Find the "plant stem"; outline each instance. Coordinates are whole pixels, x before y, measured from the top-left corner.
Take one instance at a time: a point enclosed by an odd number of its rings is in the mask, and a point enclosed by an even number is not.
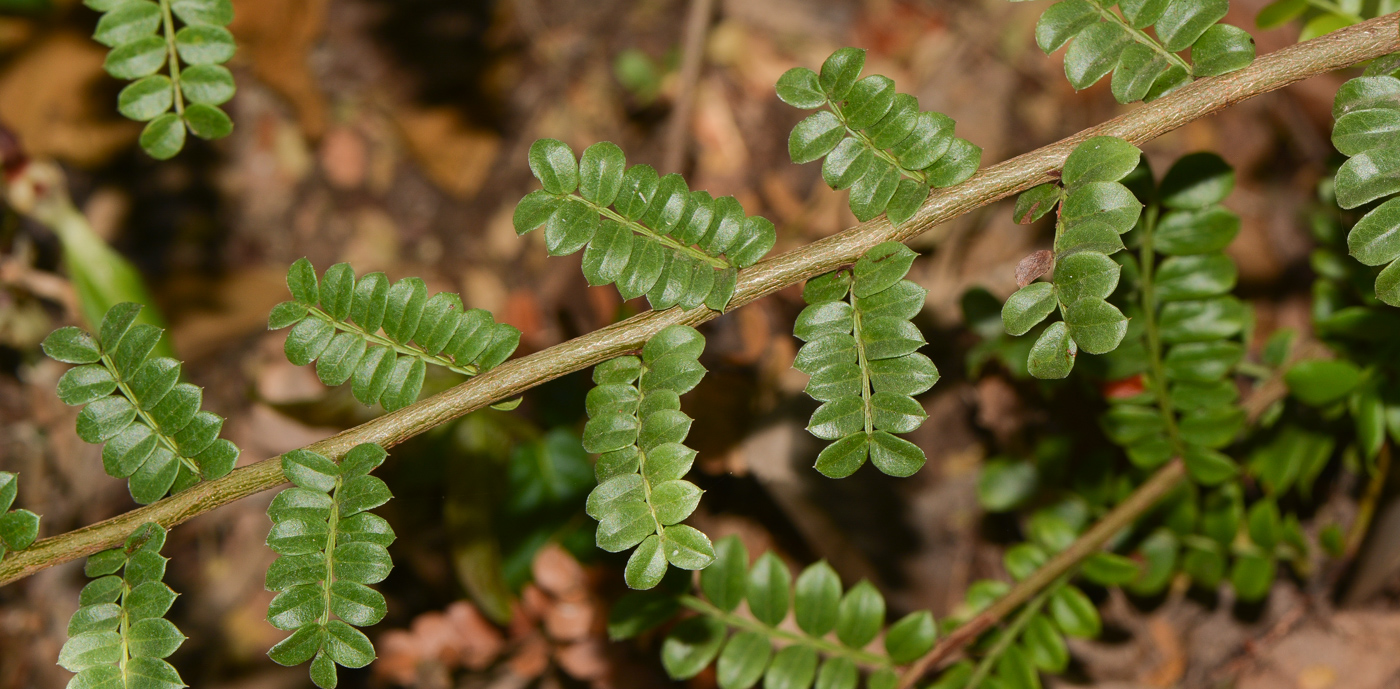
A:
[[[162,14],[163,30],[167,47],[167,57],[174,98],[174,105],[177,115],[184,116],[185,107],[180,78],[179,58],[175,38],[176,33],[174,27],[171,6],[171,0],[160,0],[160,7]]]
[[[1173,454],[1178,457],[1184,456],[1185,444],[1180,435],[1176,420],[1174,406],[1169,394],[1163,365],[1162,346],[1159,329],[1154,275],[1155,253],[1153,246],[1153,236],[1160,209],[1155,203],[1148,207],[1145,213],[1139,258],[1145,333],[1149,355],[1148,359],[1151,382]]]
[[[119,375],[117,367],[108,354],[104,353],[101,357],[101,363],[113,376],[122,395],[131,402],[139,418],[153,433],[160,444],[164,447],[189,470],[202,478],[201,472],[197,464],[190,458],[184,455],[172,438],[167,435],[147,410],[142,407],[141,402],[136,396],[123,376]]]
[[[1096,523],[1068,548],[1060,553],[971,620],[954,630],[927,654],[910,665],[901,677],[898,685],[900,689],[911,687],[935,664],[971,642],[1021,605],[1035,597],[1040,591],[1071,571],[1085,558],[1098,551],[1114,536],[1132,523],[1178,485],[1186,476],[1184,465],[1178,457],[1164,465],[1133,493]]]
[[[1372,475],[1358,508],[1357,514],[1349,528],[1344,543],[1342,562],[1350,562],[1359,551],[1367,534],[1377,506],[1385,486],[1391,463],[1391,447],[1388,441],[1381,446]]]
[[[1381,17],[1260,57],[1248,68],[1220,77],[1201,79],[1147,105],[1058,142],[985,169],[960,185],[934,191],[913,218],[896,228],[882,217],[759,263],[741,273],[730,308],[738,308],[797,283],[853,262],[880,242],[909,240],[968,212],[1051,180],[1075,146],[1096,135],[1117,136],[1137,145],[1247,99],[1314,76],[1400,51],[1400,34],[1396,30],[1397,13]],[[359,443],[372,442],[388,448],[429,429],[569,373],[639,349],[654,334],[672,324],[697,325],[720,315],[704,307],[686,311],[676,308],[660,312],[651,311],[504,364],[448,390],[304,448],[336,460]],[[0,585],[119,544],[139,525],[151,520],[167,528],[226,504],[285,483],[278,458],[272,458],[236,469],[223,478],[200,483],[169,498],[77,530],[41,540],[0,562]],[[1167,464],[1139,491],[1171,488],[1185,474],[1179,461]],[[989,623],[1015,608],[995,604],[983,614]],[[1017,605],[1053,579],[1053,575],[1022,595]],[[935,661],[951,652],[946,640],[936,651]],[[921,671],[933,662],[919,661]]]
[[[446,368],[452,371],[469,377],[476,376],[480,369],[475,365],[459,365],[444,355],[430,355],[424,350],[400,344],[385,336],[370,332],[351,322],[338,320],[317,307],[308,307],[308,315],[323,320],[338,330],[349,332],[371,343],[391,349],[401,354],[421,359],[425,362]]]
[[[1044,606],[1052,595],[1066,584],[1072,576],[1072,572],[1067,572],[1031,600],[1002,632],[1001,636],[979,663],[963,689],[977,689],[990,673],[997,661],[1017,639],[1029,623]]]
[[[864,431],[868,440],[873,433],[873,416],[872,393],[868,361],[862,331],[862,319],[858,304],[857,298],[854,293],[855,284],[853,279],[850,286],[850,303],[852,308],[853,332],[857,356],[857,363],[861,376],[861,392],[864,416]]]
[[[671,237],[656,231],[637,221],[626,218],[611,208],[600,205],[576,195],[565,195],[564,199],[585,204],[591,209],[629,229],[633,232],[665,246],[676,252],[684,254],[696,260],[710,264],[714,268],[722,270],[732,267],[726,260],[711,256],[704,252],[691,246],[686,245]]]
[[[771,627],[754,620],[721,609],[707,601],[691,595],[684,595],[679,598],[682,605],[702,614],[719,620],[730,626],[743,630],[761,633],[773,639],[793,644],[806,646],[829,656],[845,657],[860,665],[877,669],[889,668],[893,665],[888,657],[859,649],[855,649],[824,639]]]
[[[878,157],[891,165],[903,175],[917,181],[925,186],[929,186],[927,180],[927,175],[921,170],[911,170],[904,167],[893,154],[886,150],[878,147],[874,144],[873,139],[863,132],[850,126],[837,104],[828,99],[827,107],[847,131],[848,135],[859,140],[864,147],[871,151]]]

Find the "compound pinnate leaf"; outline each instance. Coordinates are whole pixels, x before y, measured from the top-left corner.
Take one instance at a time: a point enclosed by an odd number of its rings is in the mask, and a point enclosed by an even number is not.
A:
[[[200,387],[178,382],[181,366],[177,360],[152,355],[162,334],[159,328],[134,322],[142,307],[131,302],[112,306],[103,319],[98,339],[76,328],[62,328],[45,339],[44,350],[59,360],[84,363],[66,373],[59,381],[58,396],[68,404],[85,406],[76,419],[78,436],[91,443],[107,443],[102,452],[104,467],[111,476],[128,479],[132,497],[145,505],[158,500],[173,489],[180,490],[202,479],[218,478],[230,471],[239,451],[230,442],[217,440],[223,420],[212,413],[199,411],[202,400]]]
[[[982,149],[953,135],[954,121],[938,112],[919,112],[916,98],[897,92],[893,81],[882,75],[859,76],[865,61],[863,50],[844,48],[833,53],[824,64],[819,75],[806,68],[792,68],[780,78],[777,88],[780,98],[796,107],[819,110],[796,125],[789,136],[789,154],[794,163],[805,163],[824,158],[822,177],[832,189],[850,189],[849,205],[854,215],[864,222],[886,213],[891,223],[902,224],[915,216],[932,187],[946,187],[966,181],[979,167]]]
[[[385,547],[393,540],[392,531],[381,519],[363,510],[382,504],[391,496],[381,480],[365,474],[383,462],[385,452],[377,446],[363,444],[349,450],[338,465],[327,457],[299,449],[283,456],[284,471],[297,487],[286,489],[275,498],[267,513],[274,523],[267,542],[281,556],[267,572],[267,588],[280,592],[269,606],[268,619],[275,627],[294,632],[268,652],[271,658],[282,665],[295,665],[311,660],[311,677],[320,686],[334,682],[335,666],[362,667],[375,657],[370,640],[349,625],[363,626],[377,623],[387,613],[384,597],[364,584],[382,581],[393,567]]]
[[[661,330],[643,346],[641,357],[620,357],[594,367],[594,379],[598,386],[587,396],[586,407],[589,417],[583,436],[583,450],[602,454],[594,471],[600,481],[587,500],[587,513],[599,521],[597,546],[614,553],[641,544],[629,561],[627,582],[634,588],[645,589],[658,585],[666,573],[668,563],[682,569],[704,569],[718,558],[733,556],[725,541],[718,552],[706,536],[691,527],[677,524],[694,510],[703,492],[693,484],[682,479],[694,461],[695,452],[683,445],[692,420],[680,410],[679,395],[695,387],[706,370],[697,361],[704,349],[704,338],[691,327],[677,325]],[[701,575],[712,581],[733,562],[725,558],[716,573]]]
[[[551,255],[567,255],[584,249],[583,272],[590,285],[614,284],[625,300],[645,295],[654,309],[707,307],[721,312],[733,296],[738,270],[758,262],[777,243],[776,227],[764,218],[747,215],[734,197],[713,198],[703,191],[691,191],[678,173],[661,177],[648,165],[627,166],[624,154],[613,144],[603,141],[587,148],[582,161],[575,161],[571,150],[561,142],[542,138],[531,147],[531,168],[545,188],[527,194],[516,207],[512,222],[519,235],[544,226],[546,248]]]
[[[178,688],[185,685],[176,671],[161,659],[170,656],[186,639],[164,616],[176,594],[159,581],[165,570],[165,558],[157,554],[165,539],[165,530],[153,523],[146,523],[131,533],[123,546],[91,556],[86,573],[100,577],[84,588],[78,611],[73,614],[68,626],[69,638],[60,652],[58,664],[78,674],[70,685],[100,687],[125,686]]]

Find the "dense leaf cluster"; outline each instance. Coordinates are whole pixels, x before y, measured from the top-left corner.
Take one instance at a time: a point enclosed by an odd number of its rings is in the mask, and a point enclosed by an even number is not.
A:
[[[811,376],[805,392],[823,403],[812,415],[808,430],[818,438],[834,441],[817,456],[816,469],[832,479],[850,476],[869,459],[880,471],[893,476],[912,476],[926,461],[921,448],[893,434],[912,433],[928,415],[912,396],[928,391],[937,381],[940,373],[930,359],[916,351],[926,343],[922,333],[910,320],[922,310],[927,290],[904,278],[917,254],[897,241],[877,245],[853,265],[807,281],[802,297],[809,305],[798,315],[793,332],[803,342],[793,366]]]
[[[1088,88],[1112,72],[1111,91],[1119,103],[1154,100],[1198,78],[1225,74],[1247,67],[1255,57],[1254,39],[1243,29],[1219,22],[1228,13],[1229,0],[1059,0],[1042,14],[1035,31],[1037,45],[1048,55],[1069,43],[1064,62],[1065,75],[1076,90]],[[1177,54],[1190,49],[1190,64]]]
[[[512,326],[495,322],[490,312],[482,309],[464,309],[459,294],[442,292],[429,297],[425,281],[412,276],[392,283],[379,271],[356,278],[352,267],[343,262],[329,267],[319,281],[310,262],[303,257],[290,267],[286,281],[294,299],[276,306],[269,317],[269,330],[291,326],[284,347],[287,359],[298,366],[316,362],[316,373],[322,382],[333,387],[350,381],[354,398],[369,406],[378,402],[390,411],[413,404],[420,394],[428,364],[440,366],[469,377],[499,365],[513,353],[519,342],[520,331]]]
[[[894,81],[880,74],[859,78],[865,63],[865,50],[846,47],[829,56],[818,73],[801,66],[783,73],[776,86],[778,97],[791,106],[809,110],[823,108],[794,126],[788,144],[791,161],[801,164],[824,158],[821,176],[832,189],[850,189],[849,208],[858,219],[865,222],[883,213],[896,225],[911,219],[927,198],[930,188],[950,187],[968,179],[980,167],[982,148],[954,135],[955,121],[941,113],[919,110],[916,97],[896,92]]]
[[[862,668],[868,669],[865,686],[875,689],[893,689],[897,679],[892,667],[918,659],[932,648],[938,633],[934,618],[928,611],[916,611],[886,627],[886,602],[877,589],[866,580],[845,591],[836,572],[824,560],[807,567],[794,579],[785,562],[769,551],[750,564],[748,551],[735,535],[717,542],[715,562],[700,574],[700,588],[705,598],[670,593],[674,601],[699,613],[672,627],[663,644],[661,654],[665,669],[673,679],[689,679],[714,664],[720,689],[748,689],[762,680],[764,687],[853,689],[859,684]],[[619,603],[611,628],[615,635],[631,636],[660,622],[650,610],[667,609],[658,596],[648,599],[640,597]],[[867,648],[883,633],[882,652]],[[740,616],[736,610],[745,602],[750,617]]]
[[[1400,232],[1400,183],[1400,82],[1393,62],[1382,59],[1364,76],[1347,82],[1338,90],[1333,109],[1335,123],[1332,138],[1335,147],[1350,159],[1337,171],[1335,179],[1335,200],[1343,209],[1355,209],[1388,197],[1386,201],[1370,209],[1352,229],[1347,244],[1351,255],[1367,266],[1386,266],[1376,277],[1374,288],[1376,298],[1392,306],[1400,306]]]
[[[62,376],[57,385],[58,397],[67,404],[84,407],[76,419],[77,435],[88,443],[105,444],[102,454],[104,468],[110,476],[128,479],[132,498],[145,505],[199,482],[224,476],[232,469],[240,452],[229,440],[219,438],[223,417],[201,409],[202,388],[180,381],[181,362],[168,357],[150,356],[163,332],[157,327],[135,322],[142,305],[126,302],[112,307],[103,319],[96,338],[72,325],[52,332],[41,345],[52,359],[76,365]]]
[[[1134,371],[1127,359],[1138,358],[1145,392],[1116,399],[1101,421],[1107,437],[1124,447],[1132,464],[1150,470],[1174,457],[1182,458],[1195,485],[1183,488],[1164,502],[1163,526],[1138,543],[1139,556],[1149,567],[1132,586],[1140,593],[1154,593],[1166,586],[1175,567],[1187,573],[1197,585],[1213,590],[1228,575],[1240,599],[1255,600],[1266,594],[1273,580],[1277,556],[1284,541],[1296,551],[1306,551],[1295,517],[1283,521],[1275,501],[1267,497],[1247,506],[1237,461],[1220,451],[1238,441],[1247,421],[1232,374],[1246,351],[1240,339],[1248,336],[1254,319],[1246,304],[1231,295],[1239,271],[1223,251],[1238,231],[1239,219],[1217,205],[1234,189],[1234,171],[1215,154],[1199,153],[1182,157],[1156,186],[1146,174],[1137,191],[1149,207],[1133,239],[1139,243],[1138,294],[1145,328],[1109,367],[1119,374]]]
[[[760,216],[747,216],[739,202],[732,195],[715,199],[703,191],[691,191],[681,174],[659,175],[649,164],[627,166],[624,152],[612,142],[593,143],[578,160],[566,143],[552,139],[540,139],[529,148],[529,167],[544,187],[525,196],[515,209],[513,220],[517,233],[522,235],[543,226],[546,249],[551,256],[566,256],[583,249],[582,270],[590,286],[614,284],[625,300],[645,295],[654,310],[679,306],[687,310],[703,306],[722,312],[735,292],[737,270],[755,264],[774,247],[777,232],[771,222]]]
[[[1033,222],[1057,208],[1052,282],[1031,282],[1007,299],[1001,314],[1006,333],[1015,336],[1024,335],[1058,309],[1063,319],[1042,329],[1029,353],[1028,370],[1034,377],[1052,379],[1065,378],[1073,368],[1079,349],[1092,354],[1104,354],[1115,350],[1128,332],[1128,321],[1119,308],[1106,300],[1119,286],[1121,266],[1110,257],[1125,247],[1121,236],[1136,227],[1143,205],[1122,182],[1139,166],[1140,150],[1117,137],[1100,136],[1088,140],[1076,147],[1067,158],[1059,183],[1047,183],[1023,193],[1016,203],[1015,216],[1020,223]]]
[[[58,664],[77,675],[67,684],[68,689],[177,689],[185,686],[175,668],[165,661],[185,640],[184,635],[164,616],[178,595],[162,582],[168,560],[159,554],[166,538],[166,530],[151,521],[136,529],[120,547],[95,554],[86,562],[85,575],[95,578],[80,591],[80,608],[70,617],[67,632],[69,638],[60,651]]]
[[[0,471],[0,558],[3,558],[7,551],[17,551],[27,549],[37,537],[40,517],[28,509],[9,510],[17,496],[18,476],[14,473]]]
[[[393,497],[383,481],[367,474],[383,462],[387,453],[377,445],[365,443],[350,450],[338,464],[316,453],[298,449],[282,456],[283,472],[294,485],[277,494],[267,512],[273,523],[266,544],[280,556],[266,572],[266,589],[278,592],[268,607],[267,619],[275,628],[294,632],[267,653],[277,663],[291,667],[311,660],[310,677],[318,687],[332,689],[337,685],[337,664],[355,669],[369,664],[375,657],[373,645],[363,633],[354,628],[376,624],[387,614],[384,596],[367,586],[385,580],[393,566],[386,548],[396,537],[388,522],[369,511]]]
[[[688,473],[697,452],[683,445],[693,420],[680,410],[680,395],[694,389],[707,371],[698,361],[706,341],[694,328],[674,324],[656,334],[644,345],[641,356],[618,357],[594,367],[594,387],[585,398],[588,416],[582,442],[586,451],[600,455],[594,469],[599,484],[587,497],[587,513],[600,523],[595,537],[598,547],[613,553],[636,547],[625,568],[626,583],[633,589],[651,589],[665,577],[669,564],[685,570],[703,569],[714,560],[714,549],[706,534],[680,523],[694,511],[704,491],[682,478]]]
[[[126,117],[147,123],[139,142],[150,156],[163,160],[173,157],[185,146],[186,130],[203,139],[218,139],[230,134],[234,124],[220,106],[232,98],[236,88],[230,71],[221,65],[233,57],[236,47],[232,34],[225,27],[232,21],[234,12],[230,0],[83,0],[88,7],[103,13],[92,37],[110,49],[103,66],[113,77],[133,81],[120,92],[117,109]],[[175,19],[183,25],[177,32]]]

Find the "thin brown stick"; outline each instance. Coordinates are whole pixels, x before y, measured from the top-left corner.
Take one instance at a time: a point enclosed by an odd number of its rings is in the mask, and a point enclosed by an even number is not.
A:
[[[1341,69],[1400,50],[1395,13],[1260,57],[1249,68],[1221,77],[1199,80],[1160,100],[1048,146],[987,168],[962,184],[934,192],[913,220],[894,228],[882,217],[762,262],[742,272],[730,309],[736,308],[857,259],[875,245],[887,241],[905,241],[968,212],[1050,180],[1077,143],[1096,135],[1112,135],[1139,144],[1244,100],[1326,72]],[[306,447],[335,459],[358,443],[373,442],[388,447],[462,415],[515,396],[542,383],[635,350],[659,330],[673,324],[697,325],[720,315],[707,309],[650,311],[536,353],[509,362],[446,391]],[[277,457],[240,468],[220,479],[205,482],[156,503],[62,535],[44,539],[0,562],[0,586],[47,568],[116,546],[137,526],[152,520],[168,528],[212,509],[285,483]]]
[[[674,105],[663,151],[662,172],[681,172],[685,162],[697,88],[703,65],[708,31],[714,14],[715,0],[691,0],[685,28],[682,58]]]
[[[968,622],[955,629],[927,654],[909,666],[900,678],[899,689],[909,688],[935,665],[971,642],[1055,580],[1078,565],[1085,558],[1097,551],[1115,535],[1128,526],[1184,480],[1187,472],[1181,459],[1174,459],[1161,468],[1131,495],[1106,515],[1071,545],[1014,587],[1011,591]]]

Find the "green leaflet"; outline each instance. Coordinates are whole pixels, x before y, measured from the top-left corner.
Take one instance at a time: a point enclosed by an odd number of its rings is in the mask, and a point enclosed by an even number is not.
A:
[[[748,552],[736,535],[716,542],[714,561],[700,573],[700,586],[704,596],[661,594],[700,614],[673,627],[662,644],[662,663],[673,680],[691,678],[714,663],[719,686],[734,689],[752,687],[762,678],[765,687],[856,687],[862,666],[874,669],[868,680],[873,686],[885,680],[890,668],[925,655],[935,643],[939,627],[927,611],[914,612],[886,628],[884,597],[866,581],[845,592],[837,574],[825,561],[806,567],[795,580],[787,566],[773,552],[765,553],[750,565]],[[660,591],[629,594],[617,607],[642,612],[644,602]],[[883,629],[885,638],[883,652],[867,646]],[[753,617],[741,617],[731,612],[744,600]],[[796,629],[786,622],[789,616],[795,617]],[[775,641],[785,646],[775,651]]]
[[[810,375],[807,394],[824,403],[814,413],[807,429],[816,437],[832,441],[816,459],[816,469],[831,478],[849,477],[868,460],[889,476],[910,476],[926,461],[922,449],[894,435],[914,431],[927,416],[913,396],[926,391],[936,383],[940,374],[929,359],[916,351],[926,343],[923,336],[910,321],[922,308],[927,291],[904,278],[917,254],[898,242],[887,242],[873,248],[853,266],[809,280],[802,296],[809,305],[798,316],[793,333],[805,343],[794,360],[794,367]]]
[[[1112,93],[1120,103],[1154,100],[1198,77],[1216,76],[1241,69],[1254,61],[1255,42],[1245,30],[1218,23],[1228,11],[1228,0],[1129,0],[1108,4],[1095,0],[1059,0],[1048,7],[1036,25],[1036,43],[1047,55],[1069,44],[1065,57],[1065,74],[1075,90],[1084,90],[1112,72]],[[1178,54],[1190,48],[1191,63]]]
[[[269,606],[267,619],[274,627],[293,633],[267,652],[279,664],[289,666],[311,661],[310,676],[317,686],[327,689],[337,686],[336,665],[353,668],[365,667],[375,656],[373,646],[365,635],[353,627],[374,625],[387,614],[384,597],[368,586],[386,578],[393,567],[387,548],[396,537],[386,521],[369,511],[393,497],[384,482],[368,474],[385,460],[386,452],[376,444],[366,443],[352,448],[338,463],[303,449],[282,455],[283,472],[294,485],[277,494],[267,511],[272,524],[266,544],[280,556],[267,571],[266,589],[278,593]]]
[[[97,553],[88,559],[84,573],[95,579],[82,589],[80,606],[70,619],[67,632],[69,637],[60,651],[58,664],[76,675],[68,686],[85,687],[109,686],[177,688],[185,685],[176,671],[166,660],[186,639],[164,616],[178,595],[162,582],[167,559],[158,554],[165,541],[166,531],[152,521],[132,532],[121,547]]]
[[[1122,182],[1137,169],[1142,153],[1135,147],[1119,138],[1102,136],[1083,141],[1066,159],[1060,184],[1045,184],[1027,191],[1017,202],[1016,218],[1023,222],[1033,221],[1060,206],[1056,218],[1055,262],[1050,282],[1032,282],[1009,297],[1002,308],[1002,322],[1007,335],[1024,336],[1058,309],[1064,319],[1042,330],[1028,354],[1028,371],[1037,378],[1058,379],[1068,376],[1080,348],[1093,355],[1113,352],[1126,334],[1128,320],[1117,307],[1105,301],[1118,287],[1122,267],[1109,256],[1125,247],[1119,236],[1135,228],[1144,206]]]
[[[760,216],[747,216],[735,197],[714,198],[704,191],[691,191],[679,173],[661,176],[649,165],[627,166],[623,151],[610,141],[590,145],[579,160],[565,143],[551,139],[540,139],[530,147],[530,168],[545,188],[527,194],[515,208],[513,220],[517,233],[522,235],[543,226],[546,249],[551,256],[569,255],[583,249],[582,269],[591,286],[615,284],[625,300],[645,295],[653,308],[661,311],[678,305],[687,310],[703,306],[722,312],[734,294],[737,270],[753,265],[772,249],[777,239],[774,224]]]
[[[697,453],[684,445],[692,420],[680,410],[679,396],[695,388],[707,370],[697,361],[704,348],[704,336],[689,326],[673,325],[657,333],[644,346],[640,357],[619,357],[594,368],[594,387],[585,399],[589,418],[584,430],[583,445],[586,451],[600,455],[596,468],[598,484],[588,497],[585,511],[600,522],[596,534],[598,548],[615,553],[635,547],[625,570],[627,584],[634,589],[651,589],[661,582],[670,565],[687,570],[703,569],[715,559],[715,551],[705,534],[681,523],[694,511],[704,491],[684,479]]]
[[[9,551],[20,551],[28,548],[37,537],[40,517],[27,509],[10,510],[17,496],[18,475],[14,473],[0,471],[0,559]]]
[[[379,402],[390,412],[417,401],[429,363],[471,377],[503,363],[517,348],[521,332],[512,326],[495,322],[491,314],[483,309],[465,309],[458,294],[443,292],[428,297],[426,284],[419,278],[405,278],[391,284],[383,273],[371,273],[358,278],[346,262],[330,266],[319,281],[309,261],[303,257],[290,267],[287,282],[294,300],[277,305],[269,316],[269,329],[290,328],[284,349],[289,361],[299,366],[316,362],[316,373],[322,382],[333,387],[350,381],[354,397],[368,406]]]
[[[103,13],[92,37],[110,49],[103,68],[115,78],[132,81],[118,95],[118,111],[124,116],[147,124],[138,141],[151,157],[163,160],[178,154],[185,144],[187,131],[203,139],[223,138],[232,132],[233,123],[219,106],[231,99],[236,91],[232,75],[222,64],[232,58],[237,48],[232,34],[225,28],[233,19],[231,0],[126,0],[119,2],[88,0],[86,4]]]
[[[1375,279],[1375,296],[1390,306],[1400,306],[1400,268],[1396,265],[1400,254],[1400,197],[1394,196],[1400,193],[1400,147],[1396,144],[1400,126],[1400,103],[1395,96],[1400,93],[1400,78],[1389,75],[1355,78],[1339,89],[1334,106],[1335,123],[1332,137],[1334,145],[1350,159],[1335,173],[1336,202],[1343,208],[1350,209],[1387,197],[1386,201],[1371,209],[1352,228],[1347,238],[1349,253],[1365,266],[1386,266]]]
[[[823,159],[822,178],[834,189],[851,189],[849,205],[856,218],[864,222],[883,214],[896,226],[912,219],[927,197],[929,189],[953,186],[967,180],[980,166],[982,149],[953,135],[955,121],[940,113],[919,111],[915,97],[896,92],[894,82],[881,74],[858,78],[865,64],[865,50],[844,47],[827,58],[819,74],[805,67],[793,68],[780,77],[776,88],[779,98],[793,107],[818,111],[796,125],[789,136],[788,147],[792,162],[800,164]]]
[[[87,442],[105,445],[102,454],[104,469],[113,477],[128,479],[131,495],[137,502],[148,504],[205,480],[221,477],[232,470],[240,451],[229,441],[218,437],[224,419],[208,411],[201,411],[202,389],[179,381],[181,362],[153,354],[163,330],[136,321],[142,306],[127,302],[112,307],[103,318],[97,338],[72,326],[53,331],[42,344],[50,358],[78,365],[66,372],[57,385],[58,395],[66,404],[85,407],[77,416],[77,434]]]

